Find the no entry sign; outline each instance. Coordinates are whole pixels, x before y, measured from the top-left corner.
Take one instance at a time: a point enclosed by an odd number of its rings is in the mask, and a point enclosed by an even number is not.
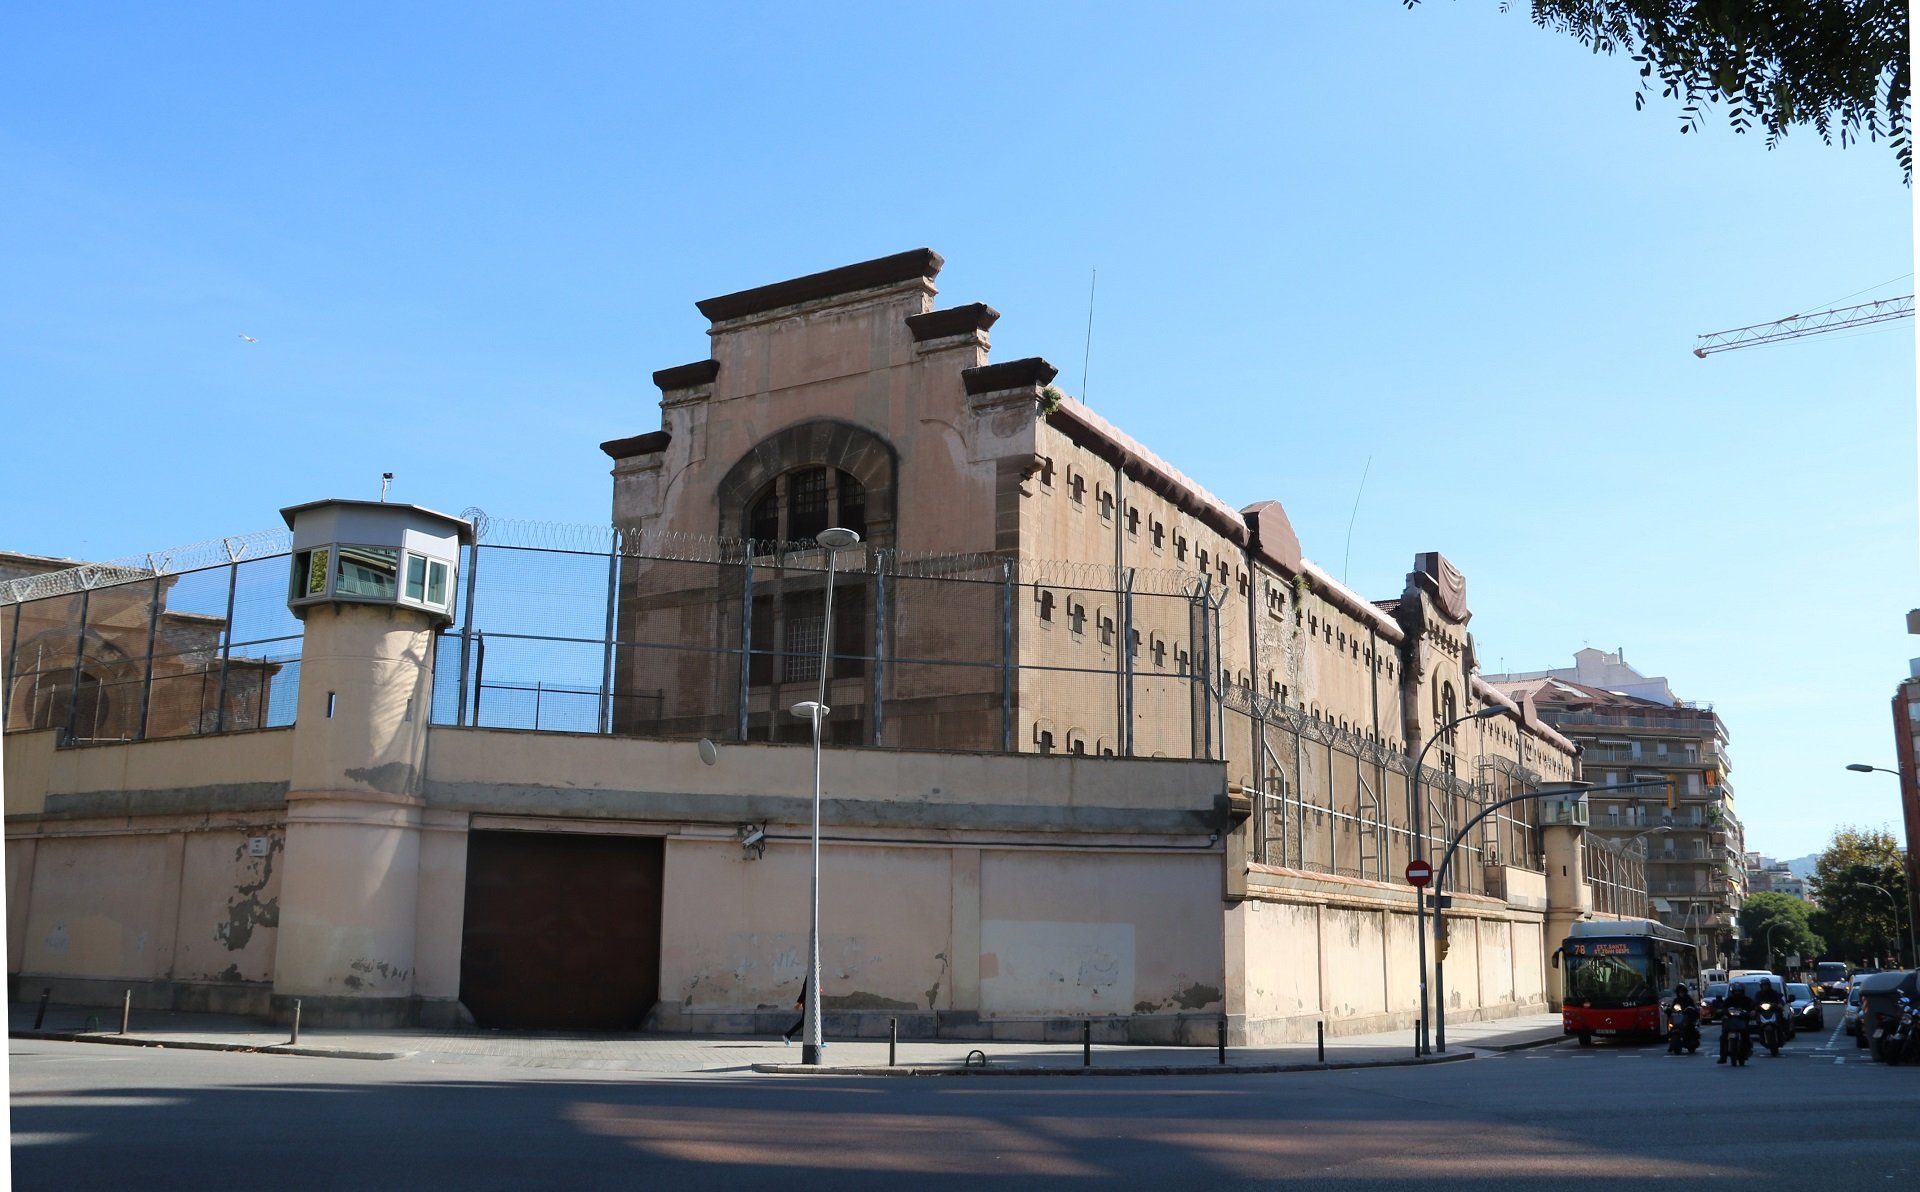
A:
[[[1417,888],[1424,887],[1430,884],[1433,872],[1431,864],[1426,861],[1417,859],[1409,862],[1405,870],[1405,877],[1408,884]]]

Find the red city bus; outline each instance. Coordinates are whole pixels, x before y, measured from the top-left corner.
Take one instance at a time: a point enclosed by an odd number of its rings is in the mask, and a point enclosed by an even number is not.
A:
[[[1697,980],[1698,965],[1694,947],[1677,931],[1649,920],[1576,922],[1552,961],[1563,972],[1563,1033],[1578,1036],[1582,1046],[1591,1044],[1595,1036],[1637,1036],[1649,1039],[1664,1039],[1663,1007],[1677,983]]]

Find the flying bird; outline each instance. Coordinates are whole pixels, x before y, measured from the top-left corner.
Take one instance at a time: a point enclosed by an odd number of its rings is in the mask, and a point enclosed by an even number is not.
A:
[[[257,338],[241,333],[238,337],[250,344],[258,342]]]

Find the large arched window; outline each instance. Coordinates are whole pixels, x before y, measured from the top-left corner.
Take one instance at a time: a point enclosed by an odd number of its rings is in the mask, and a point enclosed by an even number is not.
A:
[[[759,543],[812,545],[817,534],[830,527],[847,528],[867,537],[866,496],[864,488],[854,476],[837,468],[807,467],[785,472],[763,487],[751,504],[747,514],[747,537]]]
[[[822,556],[814,538],[830,526],[849,529],[867,538],[866,489],[848,471],[826,466],[807,466],[783,472],[764,485],[747,508],[744,523],[756,556],[772,556],[772,566],[757,583],[752,611],[749,687],[769,689],[770,707],[784,708],[793,692],[778,689],[792,683],[811,699],[807,686],[819,682],[821,639],[825,623],[825,590]],[[843,568],[834,589],[830,681],[865,677],[873,642],[869,595],[864,573]],[[839,686],[827,728],[830,739],[843,744],[861,743],[867,735],[864,701],[856,693]],[[773,739],[799,741],[811,734],[808,724],[775,714],[770,727]]]

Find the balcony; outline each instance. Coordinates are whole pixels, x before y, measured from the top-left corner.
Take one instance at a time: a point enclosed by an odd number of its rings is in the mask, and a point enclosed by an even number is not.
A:
[[[1554,727],[1562,729],[1579,726],[1611,727],[1688,733],[1711,739],[1724,739],[1724,730],[1714,712],[1703,709],[1662,709],[1659,714],[1636,711],[1566,711],[1542,708],[1543,715]]]

